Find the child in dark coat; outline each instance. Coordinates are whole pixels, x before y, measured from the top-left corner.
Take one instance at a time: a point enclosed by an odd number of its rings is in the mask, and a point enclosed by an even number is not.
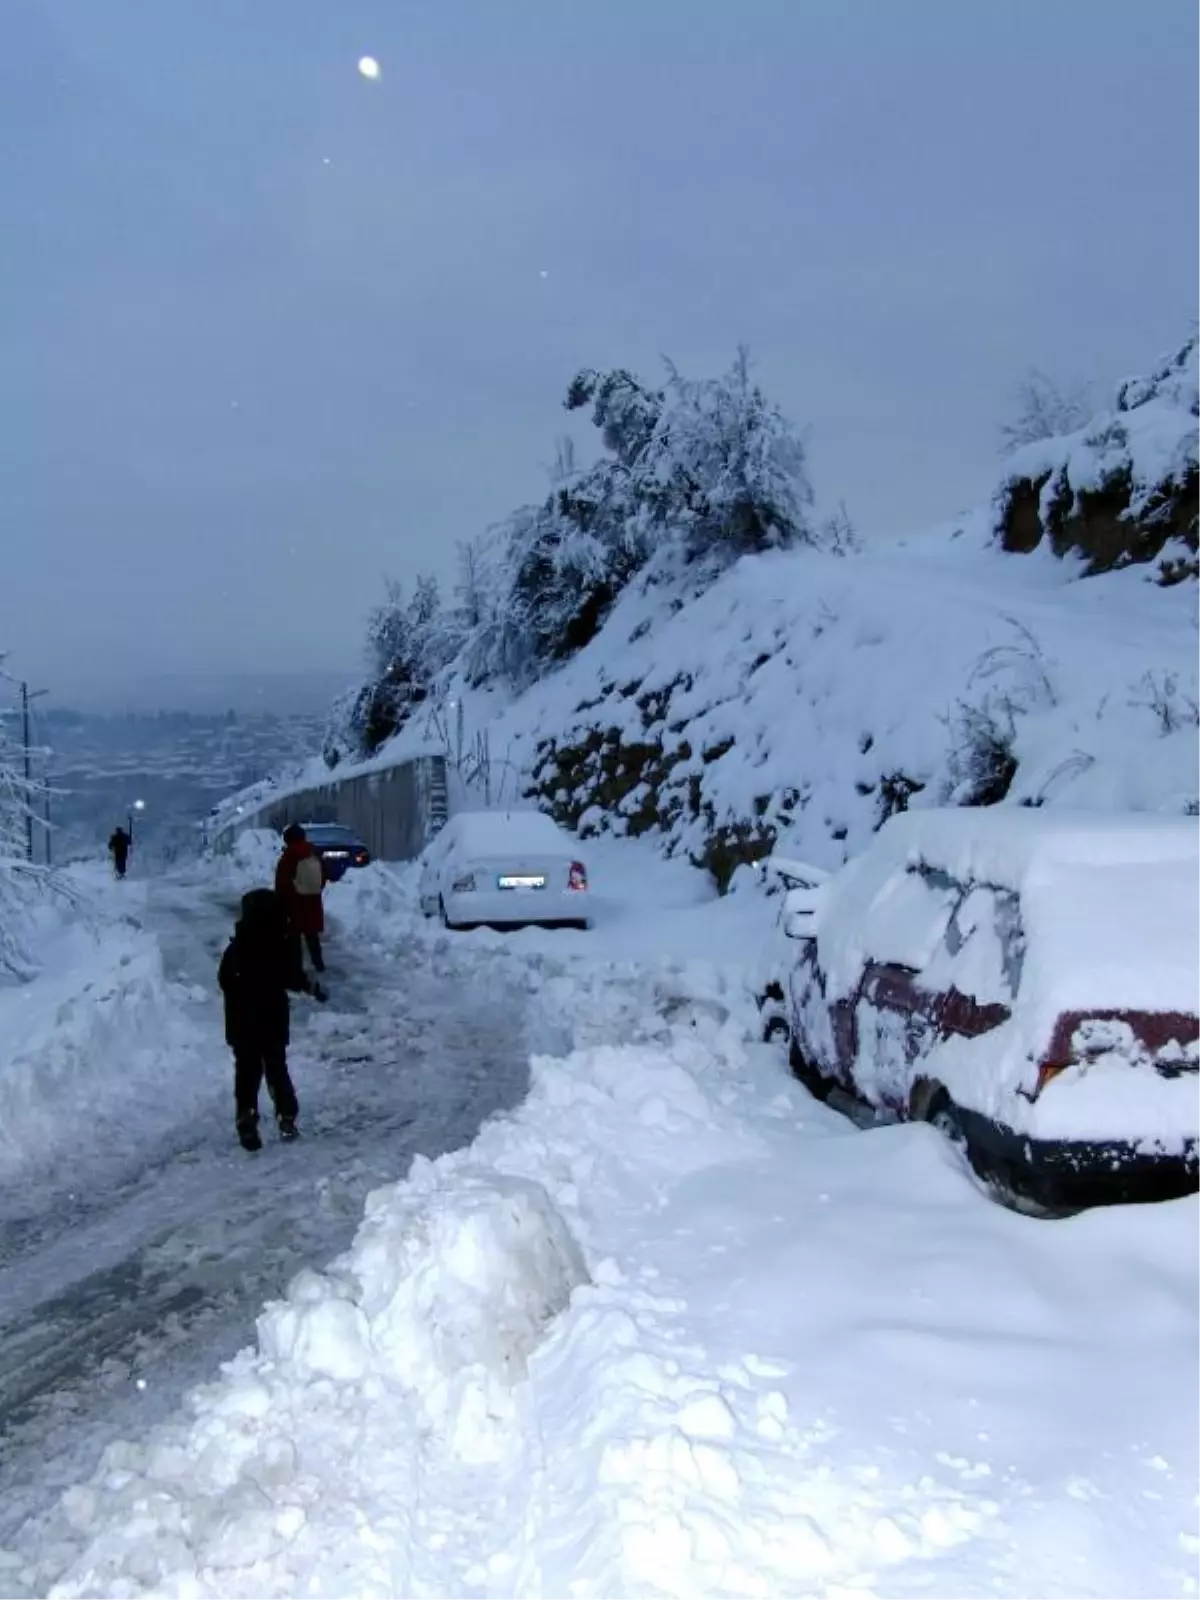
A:
[[[257,889],[243,896],[240,919],[219,966],[218,981],[224,996],[226,1038],[235,1058],[236,1127],[241,1144],[248,1150],[259,1150],[262,1142],[258,1130],[258,1094],[264,1076],[273,1102],[281,1138],[289,1140],[297,1136],[298,1103],[287,1065],[290,1024],[289,991],[309,993],[322,1002],[327,996],[303,971],[289,933],[286,909],[271,889]]]

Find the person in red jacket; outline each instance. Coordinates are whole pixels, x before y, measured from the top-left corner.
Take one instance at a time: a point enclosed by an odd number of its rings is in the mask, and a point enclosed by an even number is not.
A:
[[[297,944],[302,937],[317,973],[325,970],[321,941],[324,926],[323,901],[324,875],[321,860],[308,842],[305,832],[298,824],[291,824],[283,831],[284,849],[276,866],[275,889],[287,911],[289,926]]]

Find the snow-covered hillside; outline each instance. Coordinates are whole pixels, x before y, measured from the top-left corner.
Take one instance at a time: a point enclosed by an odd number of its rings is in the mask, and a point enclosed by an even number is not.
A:
[[[623,595],[599,636],[574,659],[518,697],[453,684],[446,699],[463,701],[464,750],[486,734],[492,798],[531,788],[539,803],[586,833],[659,831],[667,848],[706,862],[722,881],[786,832],[788,852],[833,865],[862,845],[883,817],[900,805],[988,799],[1183,812],[1196,807],[1197,737],[1196,612],[1193,586],[1159,587],[1138,567],[1077,582],[1078,568],[1045,552],[1015,558],[993,545],[986,512],[951,530],[846,558],[808,550],[748,557],[692,599],[670,586],[634,586]],[[442,702],[436,712],[415,718],[379,758],[396,759],[454,726],[457,709]]]

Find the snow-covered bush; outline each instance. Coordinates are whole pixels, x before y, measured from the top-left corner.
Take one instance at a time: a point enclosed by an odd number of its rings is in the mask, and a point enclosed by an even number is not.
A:
[[[1062,386],[1035,367],[1030,370],[1018,389],[1018,409],[1013,421],[1002,425],[1000,430],[1004,452],[1009,453],[1031,443],[1072,433],[1084,425],[1094,411],[1087,387],[1083,385]]]
[[[1004,799],[1010,790],[1018,766],[1014,751],[1016,732],[1012,703],[993,695],[976,704],[961,700],[946,719],[951,738],[943,793],[946,803],[967,806],[995,804]]]

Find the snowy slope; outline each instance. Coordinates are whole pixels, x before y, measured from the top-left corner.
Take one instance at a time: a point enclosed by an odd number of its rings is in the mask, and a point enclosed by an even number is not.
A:
[[[416,718],[377,759],[377,765],[428,745],[463,709],[464,747],[486,736],[492,799],[532,787],[538,803],[582,830],[658,831],[668,848],[701,858],[724,878],[779,833],[788,852],[830,866],[860,848],[892,806],[964,799],[978,786],[979,750],[994,740],[1016,760],[1009,801],[1183,812],[1197,802],[1196,611],[1194,587],[1159,588],[1137,568],[1079,581],[1076,567],[1045,552],[1018,558],[996,549],[983,513],[956,529],[844,559],[809,550],[747,557],[699,596],[687,597],[674,586],[637,585],[623,595],[598,637],[575,658],[516,699],[454,683],[434,713]]]

